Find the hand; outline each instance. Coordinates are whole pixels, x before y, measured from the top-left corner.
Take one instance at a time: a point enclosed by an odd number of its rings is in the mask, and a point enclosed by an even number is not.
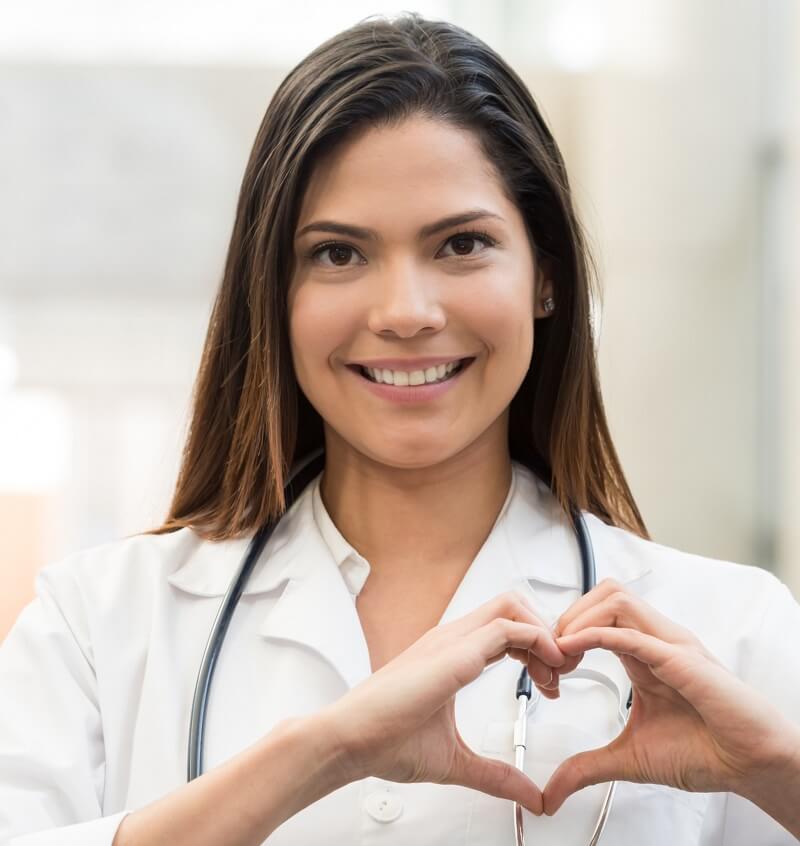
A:
[[[615,780],[662,784],[690,791],[732,791],[750,797],[763,796],[780,786],[785,792],[786,775],[796,767],[786,747],[788,737],[797,737],[797,732],[770,702],[723,667],[693,635],[609,579],[577,601],[555,625],[556,643],[563,653],[580,659],[584,651],[599,647],[614,652],[621,660],[633,684],[633,702],[628,721],[622,733],[606,747],[581,753],[564,761],[553,774],[543,793],[544,812],[553,815],[569,795],[588,785]]]
[[[537,815],[542,811],[541,791],[525,774],[508,763],[476,755],[461,738],[454,720],[454,696],[463,687],[476,679],[486,667],[507,654],[526,665],[532,678],[543,685],[551,681],[556,667],[565,672],[579,663],[574,659],[566,659],[555,643],[549,628],[537,617],[520,594],[507,591],[458,620],[431,629],[415,643],[323,711],[321,716],[339,739],[349,781],[371,775],[397,782],[430,782],[461,785],[517,802]]]

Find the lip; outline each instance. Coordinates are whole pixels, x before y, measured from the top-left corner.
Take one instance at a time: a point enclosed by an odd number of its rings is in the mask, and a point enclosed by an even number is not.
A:
[[[424,370],[430,367],[446,364],[468,358],[472,358],[476,356],[462,355],[456,356],[442,356],[436,357],[432,356],[413,358],[379,358],[368,360],[355,360],[346,362],[347,367],[362,366],[370,368],[382,368],[394,370],[401,370],[411,372],[415,370]]]
[[[404,403],[426,402],[439,398],[459,383],[462,377],[469,369],[475,361],[475,357],[465,357],[469,359],[461,369],[453,376],[444,382],[414,386],[397,386],[373,382],[366,378],[355,364],[347,365],[346,370],[368,390],[377,397],[393,402]]]

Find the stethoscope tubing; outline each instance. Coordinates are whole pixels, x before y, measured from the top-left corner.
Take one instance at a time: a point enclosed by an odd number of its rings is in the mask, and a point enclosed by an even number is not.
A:
[[[187,781],[191,782],[203,772],[205,729],[210,688],[223,643],[236,607],[249,578],[265,546],[280,522],[275,521],[261,528],[252,539],[239,571],[229,587],[221,603],[203,654],[193,697],[190,719],[187,764]],[[294,470],[285,488],[286,510],[289,509],[306,485],[321,472],[324,466],[324,449],[318,449],[304,459]]]
[[[582,585],[583,596],[596,586],[596,567],[592,540],[584,517],[579,509],[573,508],[570,513],[580,553]],[[517,723],[523,727],[522,736],[514,739],[515,751],[515,766],[523,772],[526,748],[525,727],[524,719],[532,692],[532,685],[527,668],[523,667],[518,680],[516,694],[519,705],[519,715]],[[603,806],[591,839],[589,846],[595,846],[603,832],[615,789],[615,782],[612,782],[606,794]],[[514,825],[516,846],[525,846],[524,826],[521,806],[515,802],[513,808]]]

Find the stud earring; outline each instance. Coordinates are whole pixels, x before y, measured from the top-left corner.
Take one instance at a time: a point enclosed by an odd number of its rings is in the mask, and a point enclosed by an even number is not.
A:
[[[550,313],[555,309],[555,300],[551,297],[549,297],[544,300],[543,305],[545,312]]]

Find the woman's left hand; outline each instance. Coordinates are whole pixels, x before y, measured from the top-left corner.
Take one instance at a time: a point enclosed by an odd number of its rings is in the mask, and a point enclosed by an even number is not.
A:
[[[604,648],[618,655],[633,685],[633,702],[626,727],[608,746],[578,754],[564,761],[553,774],[543,793],[545,814],[553,814],[570,794],[588,785],[616,780],[667,785],[689,791],[732,791],[757,801],[776,789],[786,791],[785,778],[797,767],[797,750],[787,749],[787,739],[797,737],[797,731],[766,698],[732,674],[693,635],[611,580],[606,580],[584,596],[562,615],[555,627],[556,643],[565,655],[578,656],[592,648]]]

